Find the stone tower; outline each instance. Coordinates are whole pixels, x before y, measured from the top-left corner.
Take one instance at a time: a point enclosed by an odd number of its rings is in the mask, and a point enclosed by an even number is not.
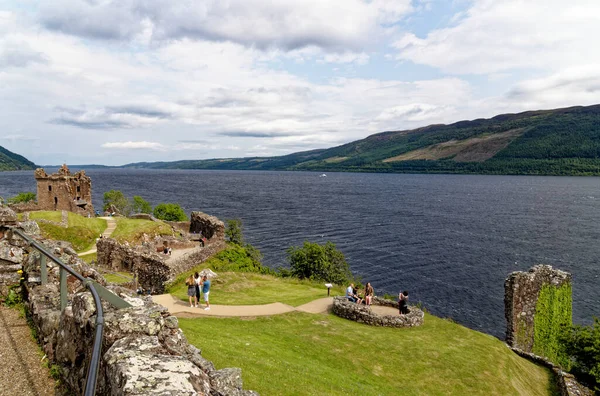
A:
[[[544,265],[536,265],[527,272],[512,272],[505,281],[505,315],[507,323],[506,338],[507,344],[518,349],[551,359],[555,363],[561,363],[561,356],[557,355],[556,345],[558,335],[562,326],[570,326],[572,322],[572,274]]]
[[[41,168],[36,169],[34,175],[37,182],[37,198],[39,210],[65,210],[84,215],[94,216],[94,209],[92,205],[91,186],[91,178],[85,175],[85,171],[82,170],[74,174],[71,173],[66,165],[63,165],[56,174],[49,175]]]

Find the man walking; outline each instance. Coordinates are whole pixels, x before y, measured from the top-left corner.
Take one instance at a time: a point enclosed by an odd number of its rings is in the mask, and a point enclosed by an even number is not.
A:
[[[204,300],[207,306],[203,309],[205,310],[210,310],[209,295],[210,290],[211,282],[207,277],[205,274],[203,277],[203,284],[202,289]]]

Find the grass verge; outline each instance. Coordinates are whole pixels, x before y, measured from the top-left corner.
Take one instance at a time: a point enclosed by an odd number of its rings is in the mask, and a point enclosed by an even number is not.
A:
[[[42,219],[54,222],[53,223],[41,222],[37,221],[44,237],[56,240],[60,240],[70,242],[76,251],[85,251],[92,248],[100,234],[106,229],[107,225],[106,220],[98,218],[88,218],[74,213],[68,212],[68,227],[63,227],[58,224],[61,220],[61,211],[40,211],[30,213],[30,219]]]
[[[171,226],[161,221],[156,222],[142,219],[131,219],[119,217],[116,217],[115,220],[117,224],[116,228],[112,234],[111,237],[115,239],[120,243],[127,242],[131,244],[136,244],[140,243],[143,237],[143,234],[147,234],[151,237],[158,235],[174,235]]]
[[[557,392],[550,371],[513,354],[499,339],[427,314],[424,326],[408,329],[399,329],[372,327],[339,318],[333,315],[317,315],[295,312],[289,314],[251,319],[231,318],[216,318],[180,319],[179,323],[190,343],[202,349],[203,355],[219,368],[235,366],[242,368],[244,386],[265,395],[345,395],[352,394],[385,395],[547,395]]]

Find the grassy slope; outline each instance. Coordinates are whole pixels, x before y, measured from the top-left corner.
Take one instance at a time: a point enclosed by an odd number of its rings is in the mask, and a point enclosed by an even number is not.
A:
[[[44,222],[38,222],[44,236],[48,238],[70,242],[76,251],[86,251],[94,246],[96,238],[106,229],[107,225],[106,220],[97,218],[88,218],[74,213],[68,212],[68,228],[61,227],[59,224],[52,224]],[[43,219],[57,223],[61,221],[61,211],[39,211],[30,213],[30,219],[35,220]]]
[[[131,219],[119,217],[115,217],[117,226],[111,236],[121,243],[127,242],[136,244],[140,242],[144,233],[152,237],[159,235],[171,235],[173,234],[171,226],[161,221],[157,222],[141,219]]]
[[[333,315],[311,315],[297,312],[278,316],[247,319],[225,318],[180,319],[180,325],[189,341],[203,350],[204,356],[214,362],[218,368],[234,366],[241,367],[245,388],[256,390],[264,395],[347,395],[351,394],[384,395],[541,395],[555,393],[553,380],[549,371],[515,355],[500,341],[491,336],[471,330],[446,320],[427,315],[423,326],[410,329],[397,329],[372,327],[339,318]]]
[[[257,273],[251,259],[246,256],[243,248],[231,244],[225,251],[219,253],[200,265],[185,273],[179,275],[167,289],[168,292],[183,300],[187,300],[187,288],[185,284],[185,279],[195,272],[207,268],[214,270],[219,276],[213,282],[211,293],[211,302],[215,304],[232,305],[254,305],[280,302],[294,306],[298,306],[319,298],[326,297],[326,289],[323,283],[304,281],[294,278],[283,278]],[[332,289],[333,295],[344,293],[342,287],[336,287]]]
[[[8,150],[1,146],[0,147],[0,171],[13,170],[24,170],[35,169],[36,165],[32,162],[28,160],[24,157]]]

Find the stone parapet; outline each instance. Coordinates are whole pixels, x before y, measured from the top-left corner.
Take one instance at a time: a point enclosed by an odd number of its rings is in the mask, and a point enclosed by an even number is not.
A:
[[[424,322],[424,313],[419,308],[412,306],[409,307],[409,313],[405,315],[380,315],[374,312],[366,305],[361,305],[351,302],[346,297],[334,297],[333,306],[333,313],[340,317],[373,326],[392,327],[399,328],[421,326]],[[382,299],[373,300],[373,304],[378,306],[378,301],[384,300]]]

